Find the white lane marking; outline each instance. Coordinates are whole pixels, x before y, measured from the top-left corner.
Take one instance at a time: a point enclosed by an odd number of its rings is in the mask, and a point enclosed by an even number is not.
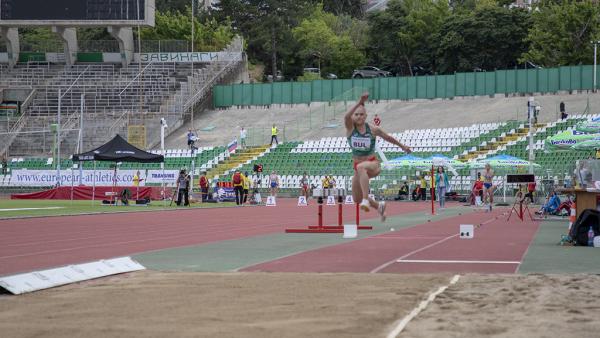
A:
[[[399,321],[394,328],[386,337],[389,338],[395,338],[402,332],[409,322],[428,306],[429,303],[433,301],[436,297],[444,291],[450,286],[456,283],[459,279],[461,275],[456,275],[450,280],[449,284],[441,287],[436,291],[430,294],[425,300],[420,302],[418,306],[413,309],[410,313]]]
[[[519,264],[522,262],[516,261],[486,261],[480,260],[482,261],[476,260],[398,260],[395,262],[402,263],[435,263],[458,264]]]

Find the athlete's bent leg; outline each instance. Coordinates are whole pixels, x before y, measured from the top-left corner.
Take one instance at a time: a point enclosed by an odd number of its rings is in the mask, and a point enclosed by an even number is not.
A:
[[[355,203],[360,204],[362,201],[362,196],[363,198],[362,191],[360,185],[359,175],[356,171],[352,179],[352,193],[353,199]]]

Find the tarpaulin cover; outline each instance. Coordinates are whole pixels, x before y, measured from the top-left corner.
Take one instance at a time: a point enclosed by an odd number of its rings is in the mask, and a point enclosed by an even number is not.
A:
[[[71,187],[60,187],[32,193],[14,194],[11,195],[11,199],[46,199],[69,200],[71,199]],[[115,191],[119,195],[124,189],[128,189],[131,193],[131,199],[137,199],[138,195],[136,187],[122,187],[100,186],[95,186],[95,200],[100,200],[111,199],[106,193]],[[162,187],[139,187],[139,199],[147,198],[148,197],[153,200],[161,200]],[[73,189],[73,200],[92,200],[93,187],[85,186],[75,186]],[[171,188],[165,188],[165,193],[166,197],[170,197],[172,193]]]

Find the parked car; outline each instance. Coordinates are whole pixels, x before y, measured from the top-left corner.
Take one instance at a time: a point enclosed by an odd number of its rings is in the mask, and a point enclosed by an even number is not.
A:
[[[392,72],[382,70],[376,67],[369,66],[365,66],[360,68],[353,71],[352,78],[364,78],[383,77],[387,77],[392,76]]]

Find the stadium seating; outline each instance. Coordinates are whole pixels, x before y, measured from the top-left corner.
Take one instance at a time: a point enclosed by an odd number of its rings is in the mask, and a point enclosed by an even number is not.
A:
[[[250,157],[242,151],[230,155],[225,146],[199,148],[196,158],[196,173],[213,168],[218,181],[222,182],[230,180],[229,172],[234,169],[252,173],[251,178],[265,177],[273,171],[277,171],[283,189],[298,189],[301,177],[305,172],[308,176],[310,184],[320,188],[324,175],[332,175],[337,182],[338,187],[350,188],[353,171],[351,164],[351,152],[344,137],[325,137],[318,140],[287,142],[271,148],[261,148]],[[490,156],[505,154],[528,159],[528,150],[527,127],[520,121],[508,121],[501,123],[489,123],[457,128],[408,130],[392,135],[412,148],[417,156],[428,157],[435,153],[464,160],[468,158],[470,162]],[[543,167],[540,173],[563,176],[572,170],[575,160],[590,157],[591,151],[553,153],[549,154],[544,153],[543,144],[545,138],[570,129],[579,122],[592,117],[579,115],[566,119],[538,125],[534,134],[536,162]],[[399,186],[403,181],[413,182],[418,170],[407,168],[383,173],[373,181],[372,186],[376,192],[396,193]],[[165,169],[190,168],[192,159],[191,151],[187,149],[167,149],[165,153]],[[8,163],[9,169],[50,169],[54,167],[52,158],[37,158],[15,157]],[[455,190],[466,192],[471,190],[472,172],[467,169],[458,170],[458,175],[451,175],[450,182]],[[380,141],[379,145],[389,159],[405,155],[398,147]],[[122,163],[120,169],[147,170],[160,168],[160,164]],[[96,169],[108,169],[112,163],[106,162],[96,162]],[[254,164],[263,164],[263,174],[253,173]],[[74,164],[69,160],[61,160],[62,168],[70,168]],[[0,184],[6,185],[10,176],[6,175],[0,180]],[[90,170],[94,164],[85,161],[84,168]],[[263,178],[260,187],[267,188],[268,181]],[[496,184],[501,185],[501,176],[498,175]],[[428,178],[427,172],[419,172]]]

